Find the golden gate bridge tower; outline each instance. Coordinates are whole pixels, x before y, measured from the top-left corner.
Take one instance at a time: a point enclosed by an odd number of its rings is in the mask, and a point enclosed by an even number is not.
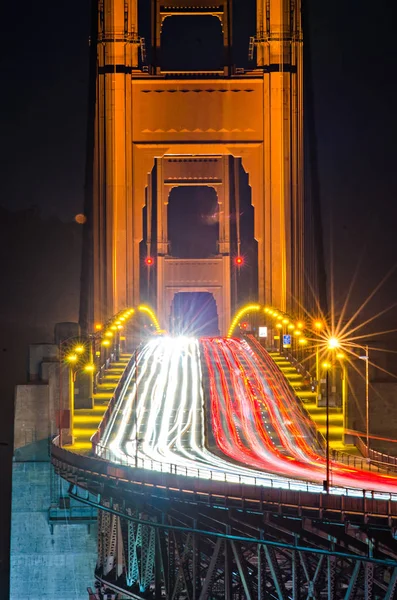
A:
[[[100,322],[124,307],[136,305],[140,300],[140,266],[144,259],[141,242],[144,238],[144,208],[148,215],[156,214],[153,241],[150,234],[147,246],[155,267],[158,313],[167,327],[174,295],[180,291],[205,291],[212,294],[217,304],[220,332],[225,335],[231,315],[231,261],[230,232],[231,181],[240,162],[248,176],[254,215],[254,235],[257,245],[259,302],[278,306],[283,310],[295,307],[295,299],[301,299],[303,291],[303,93],[301,5],[299,0],[256,0],[256,35],[250,39],[250,56],[254,67],[247,71],[233,65],[233,13],[231,0],[151,0],[151,39],[149,44],[140,35],[138,25],[138,0],[98,0],[97,32],[93,37],[96,65],[94,157],[92,205],[88,211],[91,223],[90,263],[83,281],[82,312],[87,323]],[[208,259],[185,259],[172,256],[168,232],[168,201],[172,188],[191,185],[212,187],[216,192],[219,211],[218,254]],[[171,71],[162,67],[162,33],[168,19],[210,16],[220,21],[224,50],[217,70]],[[146,49],[150,45],[150,64],[147,64]]]

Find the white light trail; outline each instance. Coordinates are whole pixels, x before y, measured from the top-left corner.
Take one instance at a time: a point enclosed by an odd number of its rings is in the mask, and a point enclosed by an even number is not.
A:
[[[199,340],[186,337],[161,337],[151,340],[139,353],[136,367],[132,367],[100,443],[111,452],[111,461],[167,472],[172,468],[191,476],[233,482],[238,482],[298,490],[322,492],[322,485],[302,480],[311,478],[311,469],[317,468],[317,480],[321,477],[323,457],[318,455],[312,431],[305,423],[297,423],[302,416],[297,407],[284,402],[287,391],[283,381],[272,381],[272,374],[263,375],[266,368],[247,345],[234,340],[205,340],[201,342],[207,361],[211,366],[208,382],[202,370]],[[222,431],[234,462],[207,450],[205,442],[204,401],[210,402],[211,397],[204,399],[203,383],[216,400]],[[348,478],[351,469],[340,464],[341,477]],[[395,478],[391,485],[382,489],[395,492]],[[345,489],[336,487],[332,491],[337,494],[346,493]],[[348,490],[349,494],[362,494],[362,490]],[[227,438],[231,427],[236,439]]]

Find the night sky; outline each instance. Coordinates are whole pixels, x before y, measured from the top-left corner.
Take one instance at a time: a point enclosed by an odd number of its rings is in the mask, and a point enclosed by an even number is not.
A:
[[[396,164],[397,124],[397,47],[395,41],[395,22],[391,1],[374,3],[367,0],[308,0],[310,23],[310,39],[321,195],[328,271],[333,247],[334,282],[337,301],[341,302],[356,269],[360,265],[353,300],[356,305],[397,262],[397,168]],[[89,0],[43,0],[29,3],[5,2],[1,12],[0,61],[1,78],[0,113],[1,147],[0,206],[13,211],[36,205],[44,217],[54,216],[71,225],[75,215],[83,210],[88,78]],[[254,0],[236,0],[236,66],[247,66],[248,35],[254,35]],[[212,49],[206,39],[205,29],[198,27],[193,35],[179,41],[185,53],[200,51],[207,61],[211,59]],[[369,307],[368,315],[395,302],[397,277],[394,273]],[[2,284],[3,303],[9,289],[13,289],[13,278],[22,278],[20,273],[8,270]],[[397,313],[395,309],[388,314],[386,326],[397,327]],[[77,293],[63,314],[77,314]],[[19,318],[31,326],[32,313],[21,311]],[[2,264],[9,260],[6,246],[2,245]],[[25,364],[25,357],[14,353],[12,360]],[[62,302],[58,301],[57,319],[62,320]],[[45,313],[36,315],[37,323],[43,323]],[[24,253],[24,238],[17,241]],[[149,6],[149,0],[142,0],[142,6]],[[32,270],[41,268],[33,263]]]
[[[374,14],[373,4],[367,0],[337,0],[331,3],[309,1],[310,35],[322,205],[327,244],[333,241],[336,287],[343,291],[361,258],[357,297],[365,295],[381,275],[387,272],[397,258],[395,247],[397,182],[396,156],[397,122],[395,111],[397,100],[396,66],[397,59],[391,3],[381,3]],[[3,50],[0,56],[2,86],[0,118],[1,126],[1,205],[13,209],[36,205],[47,215],[56,215],[69,222],[83,208],[84,164],[85,158],[88,68],[89,2],[80,0],[43,1],[26,5],[22,19],[18,3],[9,3],[3,8],[1,21]],[[247,66],[248,36],[254,33],[254,1],[236,0],[234,21],[240,25],[235,33],[237,66]],[[177,38],[171,30],[174,42],[179,43],[186,53],[201,52],[204,62],[209,60],[215,48],[206,38],[206,29],[198,25],[194,35]],[[147,19],[142,19],[143,34],[147,36]],[[384,297],[394,292],[390,286]]]

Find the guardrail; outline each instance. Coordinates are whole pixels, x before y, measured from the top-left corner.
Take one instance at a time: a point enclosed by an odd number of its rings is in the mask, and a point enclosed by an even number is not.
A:
[[[264,472],[263,476],[254,476],[228,473],[224,471],[211,469],[207,467],[184,466],[140,457],[137,454],[132,461],[130,458],[115,457],[114,453],[108,448],[99,444],[93,444],[94,454],[99,458],[113,464],[131,468],[136,468],[159,472],[165,474],[171,474],[228,483],[235,483],[254,486],[260,486],[281,489],[322,492],[323,488],[317,484],[312,484],[306,481],[297,480],[279,479],[268,476]]]
[[[96,393],[97,386],[102,382],[106,372],[109,368],[115,357],[113,352],[110,355],[105,361],[98,369],[95,374],[94,379],[94,390]]]
[[[368,452],[367,446],[360,436],[356,436],[356,446],[364,456],[369,457],[366,459],[369,464],[378,464],[382,470],[386,469],[387,471],[396,472],[397,470],[397,458],[374,450],[370,448]]]
[[[138,458],[138,468],[108,461],[96,456],[79,455],[58,446],[57,437],[52,444],[52,461],[57,472],[68,481],[86,489],[91,489],[88,481],[93,481],[94,486],[93,491],[102,489],[104,477],[108,478],[110,486],[113,481],[120,494],[123,488],[133,486],[139,494],[157,495],[169,500],[183,494],[184,501],[229,507],[236,507],[261,511],[276,510],[281,514],[291,514],[291,510],[296,510],[298,515],[323,518],[325,512],[341,523],[348,519],[352,523],[355,515],[366,522],[371,517],[385,519],[387,527],[397,525],[397,494],[356,489],[338,488],[331,488],[330,493],[325,493],[320,486],[305,482],[268,480],[266,486],[257,480],[257,485],[251,485],[256,479],[242,477],[234,482],[225,480],[225,474],[218,474],[219,479],[205,479],[206,469],[193,469],[159,463],[161,471],[149,470],[143,459]]]

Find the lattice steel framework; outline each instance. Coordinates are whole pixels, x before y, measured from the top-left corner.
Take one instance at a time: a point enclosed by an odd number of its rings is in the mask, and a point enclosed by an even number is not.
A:
[[[109,499],[105,500],[100,496],[95,500],[76,486],[71,486],[70,495],[100,508],[98,550],[97,577],[126,597],[158,600],[163,597],[169,600],[261,600],[269,598],[284,600],[315,599],[343,600],[380,598],[390,600],[397,596],[397,544],[390,531],[367,527],[352,527],[276,515],[254,515],[244,511],[164,502],[154,498],[131,497],[128,502]]]

